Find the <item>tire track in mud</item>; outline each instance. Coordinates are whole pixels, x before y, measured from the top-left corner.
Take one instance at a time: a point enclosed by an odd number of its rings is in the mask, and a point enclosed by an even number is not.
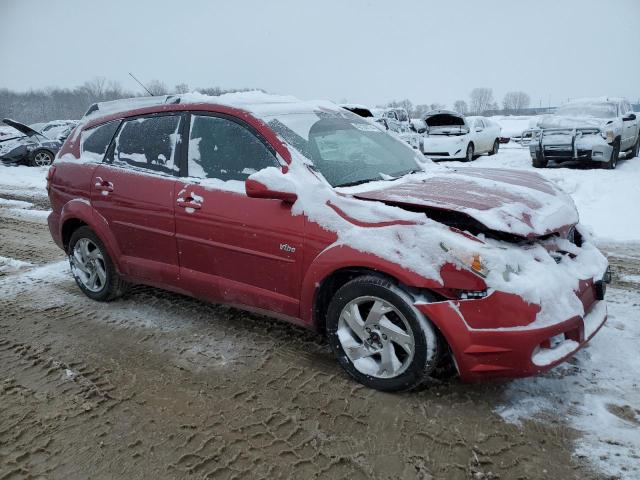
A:
[[[135,286],[124,299],[104,305],[84,298],[69,275],[65,263],[56,263],[8,274],[0,283],[0,478],[276,478],[478,478],[599,478],[577,465],[571,455],[571,442],[576,434],[556,421],[524,423],[521,428],[506,424],[491,411],[502,393],[501,385],[463,385],[452,379],[421,392],[395,395],[371,391],[348,379],[333,359],[325,342],[313,333],[255,315],[147,287]],[[51,242],[45,226],[0,222],[0,232],[26,235],[33,245]],[[49,257],[43,254],[36,263],[62,258],[56,246]],[[0,250],[16,254],[17,246],[4,247]]]

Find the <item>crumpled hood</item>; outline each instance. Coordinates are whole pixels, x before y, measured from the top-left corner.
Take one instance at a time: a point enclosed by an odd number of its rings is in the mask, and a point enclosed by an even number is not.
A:
[[[25,135],[31,137],[29,136],[41,135],[41,133],[35,130],[28,126],[16,121],[11,119],[5,118],[2,122],[12,127]]]
[[[608,120],[591,117],[580,117],[558,116],[551,115],[542,117],[538,121],[538,127],[543,128],[600,128],[606,124]]]
[[[376,182],[376,188],[352,193],[355,197],[368,200],[377,200],[385,203],[418,211],[421,207],[443,211],[450,211],[463,213],[492,230],[527,237],[541,236],[562,230],[578,223],[578,214],[572,199],[556,186],[536,173],[517,170],[462,168],[406,177],[394,182]]]

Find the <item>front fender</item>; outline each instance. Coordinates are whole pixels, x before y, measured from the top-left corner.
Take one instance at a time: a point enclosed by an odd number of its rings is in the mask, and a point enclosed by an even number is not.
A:
[[[303,322],[310,326],[314,323],[313,312],[318,288],[326,278],[335,272],[342,269],[366,269],[376,271],[387,275],[407,286],[423,289],[440,290],[446,287],[473,290],[482,290],[486,288],[485,283],[480,278],[465,270],[461,270],[451,263],[444,264],[440,271],[441,279],[427,278],[403,266],[370,253],[359,251],[346,245],[335,245],[324,250],[314,259],[307,270],[302,282],[300,305],[300,315]]]

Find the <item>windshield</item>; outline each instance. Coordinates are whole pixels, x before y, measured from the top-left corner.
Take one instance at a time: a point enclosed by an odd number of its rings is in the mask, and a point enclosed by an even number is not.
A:
[[[589,116],[599,118],[613,118],[617,116],[616,104],[601,102],[603,103],[581,103],[569,104],[559,107],[556,112],[556,115],[565,116],[574,116],[578,117]]]
[[[74,125],[66,124],[49,124],[45,126],[39,131],[49,138],[55,140],[65,138],[68,136]]]
[[[417,160],[414,150],[402,141],[382,131],[374,125],[347,111],[343,113],[322,111],[316,112],[284,114],[269,116],[264,119],[283,138],[312,162],[316,170],[320,172],[332,186],[349,186],[376,180],[396,178],[409,173],[422,170]]]

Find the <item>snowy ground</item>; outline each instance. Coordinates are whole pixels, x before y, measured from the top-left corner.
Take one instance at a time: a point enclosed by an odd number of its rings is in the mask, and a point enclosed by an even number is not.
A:
[[[102,310],[79,294],[46,230],[45,169],[0,166],[0,404],[9,414],[0,417],[0,445],[13,445],[9,454],[0,449],[0,477],[4,464],[33,473],[67,474],[77,455],[68,449],[79,448],[91,463],[93,454],[118,459],[133,472],[153,471],[159,476],[212,471],[240,475],[247,466],[271,462],[275,472],[373,477],[387,467],[390,474],[430,474],[438,478],[491,478],[489,471],[507,478],[600,478],[604,475],[628,479],[640,478],[640,321],[640,216],[631,209],[640,203],[640,158],[621,161],[614,172],[596,169],[550,168],[535,171],[553,180],[574,197],[582,222],[590,226],[614,267],[614,283],[608,294],[610,319],[591,344],[568,363],[540,376],[499,385],[467,386],[452,382],[419,394],[392,396],[363,390],[344,377],[320,341],[300,330],[222,307],[212,307],[175,295],[144,288]],[[495,157],[484,156],[472,163],[448,162],[448,166],[532,169],[526,148],[506,144]],[[56,452],[62,463],[55,463],[49,448],[38,451],[39,439],[70,443]],[[43,386],[38,361],[54,372],[55,382]],[[22,419],[20,434],[14,439],[7,423]],[[133,456],[129,459],[117,446],[123,436],[129,444]],[[363,452],[393,451],[401,447],[394,460]],[[60,415],[50,410],[55,398],[64,398]],[[227,421],[205,416],[207,411],[220,411]],[[166,435],[166,443],[150,444],[153,435]],[[415,448],[405,439],[420,438],[425,448]],[[25,407],[37,420],[24,426]],[[83,424],[76,409],[93,413]],[[136,429],[117,425],[123,415]],[[168,471],[161,470],[161,454],[165,455]],[[313,441],[314,453],[308,452],[306,441]],[[72,417],[71,425],[56,421]]]

